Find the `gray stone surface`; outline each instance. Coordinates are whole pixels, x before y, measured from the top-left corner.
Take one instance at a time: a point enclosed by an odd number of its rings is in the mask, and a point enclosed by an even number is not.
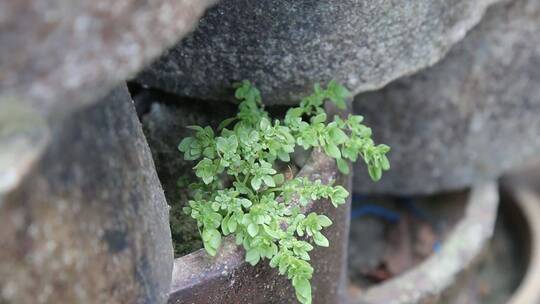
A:
[[[72,0],[28,0],[26,1],[1,1],[0,6],[0,87],[1,96],[12,96],[23,102],[33,102],[39,111],[49,113],[56,110],[94,100],[102,95],[134,73],[192,29],[206,7],[216,1],[212,0],[163,0],[147,1],[125,0],[114,1]]]
[[[57,120],[78,107],[103,97],[108,91],[135,73],[192,29],[203,12],[214,0],[158,0],[148,1],[126,0],[107,1],[101,0],[18,0],[14,1],[0,1],[0,102],[1,116],[8,115],[9,121],[0,116],[0,146],[10,149],[0,149],[0,193],[14,186],[43,150],[50,138],[50,131],[44,122]],[[11,113],[20,117],[15,119]]]
[[[223,0],[215,7],[209,10],[194,33],[186,38],[147,70],[138,78],[140,82],[172,92],[203,99],[220,99],[230,97],[233,82],[244,79],[252,80],[262,91],[266,103],[294,103],[298,97],[311,92],[314,83],[335,79],[344,84],[355,93],[379,88],[398,77],[409,74],[435,63],[481,19],[486,7],[498,0],[418,0],[414,1],[382,0],[373,1],[359,0],[340,0],[324,1],[302,0],[270,1],[266,0]]]
[[[496,177],[504,171],[521,164],[527,159],[540,154],[540,2],[533,0],[517,0],[498,4],[489,9],[483,21],[437,65],[418,74],[395,82],[377,92],[363,94],[356,97],[355,112],[363,114],[368,125],[372,127],[376,140],[390,145],[393,149],[390,154],[391,168],[378,183],[370,182],[361,165],[357,166],[355,178],[355,190],[365,192],[385,192],[401,194],[435,192],[467,187],[477,180]]]
[[[0,198],[0,303],[166,303],[171,280],[173,258],[168,218],[168,209],[141,126],[136,115],[125,84],[96,104],[78,111],[51,131],[51,142],[18,185]]]

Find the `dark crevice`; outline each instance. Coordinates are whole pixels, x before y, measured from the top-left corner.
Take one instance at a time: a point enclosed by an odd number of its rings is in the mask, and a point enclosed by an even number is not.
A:
[[[146,114],[150,111],[152,100],[149,95],[148,90],[144,88],[140,85],[136,83],[132,82],[127,82],[128,89],[134,104],[136,111],[139,120],[142,120],[142,116]]]
[[[144,135],[149,145],[156,168],[157,174],[164,191],[167,202],[170,207],[170,221],[172,238],[176,257],[182,256],[202,247],[202,244],[196,223],[192,218],[182,212],[189,198],[187,185],[196,180],[193,170],[194,162],[183,160],[183,154],[178,151],[177,146],[181,139],[194,133],[185,126],[194,125],[209,126],[216,130],[220,122],[227,118],[234,117],[237,113],[238,104],[225,101],[211,101],[189,98],[151,88],[146,88],[136,83],[128,83],[128,87],[140,121],[143,127]],[[271,106],[266,108],[272,118],[283,118],[289,106]]]
[[[209,125],[215,129],[222,120],[236,114],[237,105],[232,103],[215,101],[206,101],[183,97],[156,89],[146,88],[134,83],[128,83],[129,89],[132,98],[155,164],[157,174],[163,189],[167,203],[170,207],[170,218],[171,234],[176,258],[203,247],[196,223],[191,217],[185,214],[182,209],[186,206],[188,199],[188,192],[187,185],[195,180],[192,168],[195,163],[183,160],[183,154],[178,151],[177,147],[182,138],[192,135],[192,131],[185,127],[191,125],[199,125],[204,126]]]

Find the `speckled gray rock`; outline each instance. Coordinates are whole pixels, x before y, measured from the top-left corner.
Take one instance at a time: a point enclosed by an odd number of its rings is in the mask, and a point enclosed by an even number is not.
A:
[[[168,209],[147,144],[126,88],[123,85],[98,103],[79,111],[52,130],[51,142],[20,183],[0,200],[0,303],[164,303],[168,296],[172,270],[172,250],[168,220]]]
[[[9,121],[0,116],[0,146],[10,149],[0,149],[0,193],[14,186],[46,146],[51,134],[44,121],[54,121],[76,108],[97,100],[122,81],[131,76],[194,27],[202,12],[215,0],[153,0],[149,1],[127,0],[108,1],[100,0],[27,0],[23,1],[0,1],[0,102],[1,116],[9,115]],[[19,116],[15,119],[11,112]]]
[[[540,154],[540,59],[540,2],[533,0],[520,0],[498,4],[489,9],[481,24],[476,28],[437,65],[414,76],[397,81],[380,91],[356,96],[355,112],[363,114],[368,125],[372,127],[376,140],[390,145],[393,149],[390,156],[392,168],[378,183],[371,182],[363,172],[363,168],[357,167],[355,178],[355,190],[364,192],[429,193],[466,187],[476,180],[496,177],[502,172],[523,163],[528,158]]]
[[[202,13],[215,0],[160,0],[146,1],[126,0],[114,1],[72,0],[29,0],[27,1],[1,1],[0,7],[0,90],[2,96],[13,96],[38,105],[37,110],[49,113],[53,110],[70,106],[77,106],[103,95],[118,83],[131,75],[193,28]]]
[[[139,77],[140,82],[172,92],[203,99],[219,99],[230,96],[232,83],[244,79],[252,80],[261,89],[266,103],[294,103],[298,97],[311,92],[314,83],[335,79],[344,84],[355,93],[379,88],[397,77],[412,73],[436,62],[480,20],[486,7],[498,0],[425,0],[409,1],[387,0],[368,1],[364,0],[335,0],[331,1],[293,0],[281,1],[255,0],[224,0],[208,11],[201,21],[197,30],[185,39]]]

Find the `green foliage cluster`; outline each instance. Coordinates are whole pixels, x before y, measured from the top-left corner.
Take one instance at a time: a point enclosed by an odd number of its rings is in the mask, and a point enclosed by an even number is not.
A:
[[[194,168],[199,181],[191,185],[192,197],[185,211],[197,221],[206,251],[213,256],[218,252],[223,236],[234,235],[238,244],[246,249],[246,261],[255,266],[262,259],[269,259],[271,267],[277,267],[281,275],[287,275],[295,289],[298,300],[302,303],[311,303],[311,289],[310,280],[314,270],[310,263],[310,251],[314,248],[312,244],[325,247],[330,245],[322,230],[333,223],[327,216],[315,213],[303,214],[301,210],[312,200],[329,199],[335,207],[344,204],[349,194],[343,186],[325,185],[319,180],[314,181],[299,177],[287,179],[273,167],[278,162],[289,162],[291,154],[298,145],[306,149],[320,149],[336,160],[339,170],[344,173],[350,172],[347,160],[355,161],[360,157],[364,160],[373,180],[379,180],[383,171],[389,169],[389,163],[385,154],[390,150],[387,145],[375,145],[371,137],[371,130],[362,124],[362,116],[350,115],[345,119],[335,116],[330,123],[323,107],[324,102],[329,100],[344,110],[346,106],[345,100],[350,94],[344,87],[333,81],[324,89],[316,84],[313,94],[302,99],[299,106],[288,110],[283,121],[271,119],[264,109],[259,91],[246,80],[236,90],[236,98],[241,101],[238,114],[234,117],[226,120],[218,127],[219,135],[210,127],[191,126],[195,134],[182,140],[178,147],[186,160],[199,160]]]

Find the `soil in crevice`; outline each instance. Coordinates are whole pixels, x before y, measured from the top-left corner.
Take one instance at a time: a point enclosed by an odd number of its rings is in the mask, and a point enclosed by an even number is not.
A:
[[[223,119],[234,116],[236,112],[236,105],[228,103],[208,102],[183,98],[156,90],[136,87],[131,89],[134,102],[140,119],[143,126],[143,130],[151,150],[158,176],[161,182],[168,203],[170,207],[170,225],[175,257],[182,256],[202,248],[202,241],[195,220],[183,212],[183,208],[187,206],[189,198],[188,185],[197,179],[192,169],[196,162],[184,160],[183,155],[177,148],[181,140],[185,137],[193,135],[193,131],[185,127],[192,125],[210,126],[215,129]]]

